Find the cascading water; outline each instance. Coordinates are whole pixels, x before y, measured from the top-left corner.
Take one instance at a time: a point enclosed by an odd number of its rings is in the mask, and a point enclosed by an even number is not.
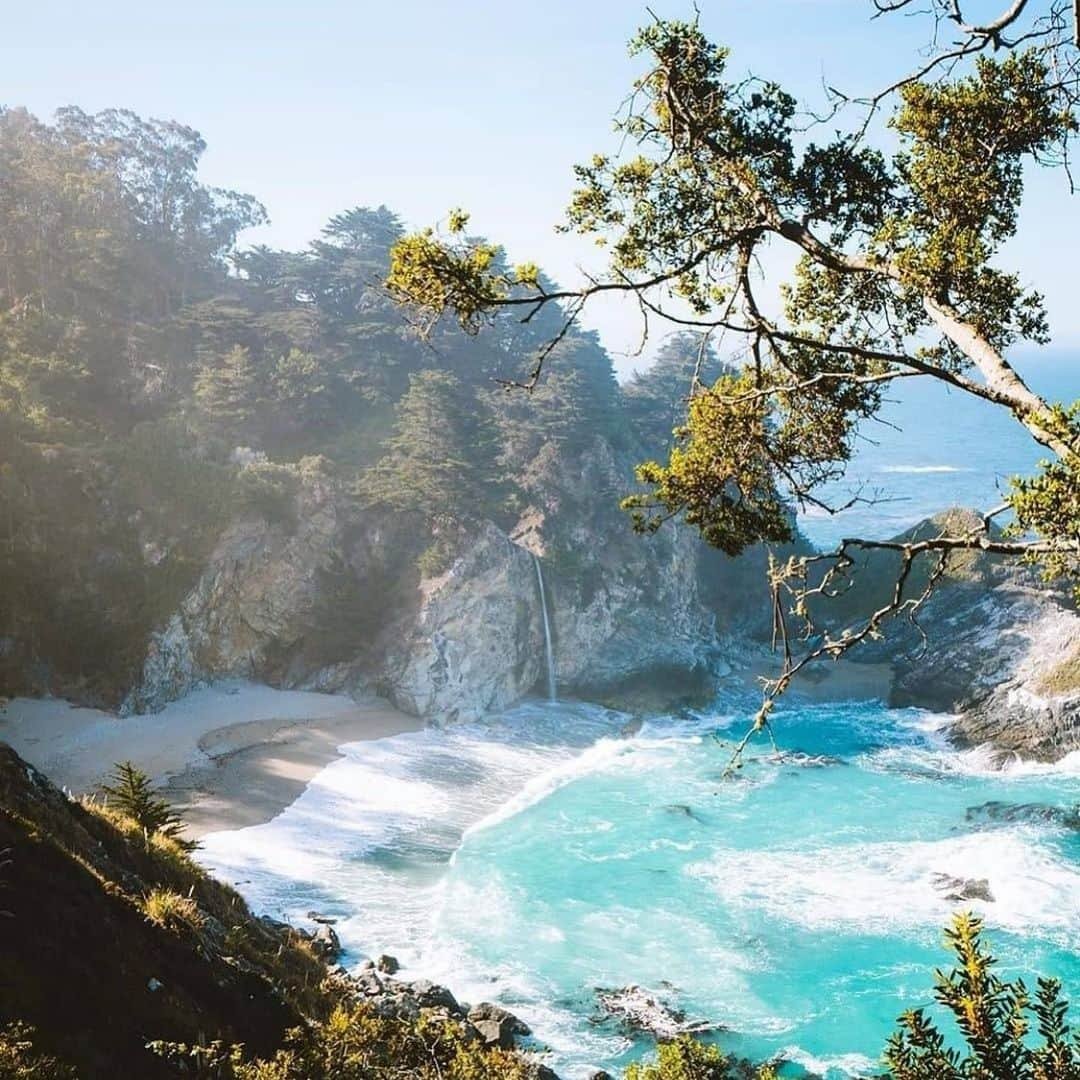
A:
[[[539,558],[534,553],[533,558],[535,566],[543,620],[548,697],[550,701],[557,701],[557,692],[551,634],[544,582],[541,565]]]

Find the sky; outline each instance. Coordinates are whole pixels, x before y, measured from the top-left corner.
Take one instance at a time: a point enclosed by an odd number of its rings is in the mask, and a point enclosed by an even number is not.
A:
[[[533,260],[566,285],[580,281],[580,267],[597,268],[597,252],[588,242],[554,233],[573,185],[572,164],[617,147],[611,122],[636,73],[625,44],[649,13],[636,0],[546,0],[529,4],[438,0],[183,0],[41,0],[13,4],[0,45],[0,103],[25,106],[42,118],[71,103],[90,111],[119,105],[151,117],[177,119],[198,129],[209,143],[202,172],[206,182],[253,193],[266,205],[272,224],[246,233],[242,242],[302,248],[334,213],[353,206],[387,204],[412,226],[436,224],[458,205],[471,211],[471,229],[505,245],[513,261]],[[703,29],[732,50],[731,68],[777,79],[801,98],[820,104],[823,81],[859,95],[911,67],[927,27],[905,18],[872,21],[870,0],[699,0]],[[1007,262],[1046,295],[1057,346],[1080,349],[1080,303],[1076,302],[1075,253],[1080,247],[1080,196],[1070,197],[1061,176],[1032,176],[1019,239],[1007,251]],[[615,303],[591,309],[585,322],[598,330],[623,375],[647,362],[635,353],[641,326],[632,308]],[[649,8],[660,16],[689,17],[691,3],[657,0]],[[973,15],[997,5],[974,0]]]

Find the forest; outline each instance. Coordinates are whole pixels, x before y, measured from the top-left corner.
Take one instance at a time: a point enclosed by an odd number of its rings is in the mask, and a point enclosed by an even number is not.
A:
[[[502,385],[523,378],[537,350],[558,331],[561,316],[554,308],[524,325],[511,313],[480,338],[464,334],[452,319],[421,328],[386,293],[390,249],[405,231],[388,207],[348,209],[333,217],[305,251],[246,248],[237,239],[267,216],[254,196],[206,187],[197,174],[205,144],[198,133],[176,122],[150,121],[119,109],[91,115],[76,108],[60,109],[51,125],[12,107],[0,113],[0,576],[10,585],[0,602],[0,690],[48,687],[50,676],[80,687],[88,699],[112,703],[141,661],[147,635],[190,588],[226,522],[245,511],[288,517],[298,476],[326,472],[354,491],[356,503],[416,517],[430,541],[418,556],[422,571],[436,573],[451,554],[437,524],[487,518],[506,524],[520,511],[529,467],[544,444],[572,453],[599,436],[637,457],[664,455],[698,358],[697,341],[674,334],[645,373],[619,387],[609,358],[593,333],[576,329],[560,342],[543,383],[530,395]]]

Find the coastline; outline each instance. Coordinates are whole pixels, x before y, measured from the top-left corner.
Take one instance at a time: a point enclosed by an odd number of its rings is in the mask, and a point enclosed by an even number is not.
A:
[[[184,819],[186,835],[195,840],[211,832],[237,829],[267,822],[291,804],[319,771],[339,756],[337,748],[346,743],[380,738],[422,728],[422,722],[377,697],[356,701],[345,696],[302,691],[286,691],[244,682],[229,682],[198,690],[159,713],[124,717],[73,705],[61,699],[12,699],[0,706],[0,741],[7,742],[26,760],[75,795],[97,792],[117,761],[128,760],[147,773]]]

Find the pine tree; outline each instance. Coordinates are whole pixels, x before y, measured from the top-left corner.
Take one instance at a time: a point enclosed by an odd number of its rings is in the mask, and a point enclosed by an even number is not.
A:
[[[674,442],[673,430],[686,422],[688,400],[694,389],[695,373],[701,387],[711,387],[728,368],[720,360],[711,345],[702,346],[700,334],[678,333],[668,337],[657,353],[653,364],[643,371],[636,372],[622,389],[621,395],[624,407],[636,434],[650,452],[658,456],[670,450]]]
[[[239,345],[232,348],[219,364],[205,366],[198,375],[195,387],[195,398],[201,410],[212,423],[231,434],[242,432],[250,427],[262,398],[261,377],[248,348]]]
[[[410,376],[408,392],[397,403],[393,436],[386,443],[386,454],[369,474],[366,487],[373,500],[401,511],[419,511],[429,518],[444,516],[458,518],[484,515],[500,504],[502,493],[496,470],[496,429],[489,415],[476,400],[464,394],[460,381],[454,375],[428,370]]]
[[[147,774],[133,765],[131,760],[115,764],[111,783],[103,786],[102,790],[120,812],[134,820],[148,833],[158,833],[180,842],[186,847],[194,847],[189,842],[179,841],[179,835],[183,828],[183,822],[165,799],[155,794]]]

